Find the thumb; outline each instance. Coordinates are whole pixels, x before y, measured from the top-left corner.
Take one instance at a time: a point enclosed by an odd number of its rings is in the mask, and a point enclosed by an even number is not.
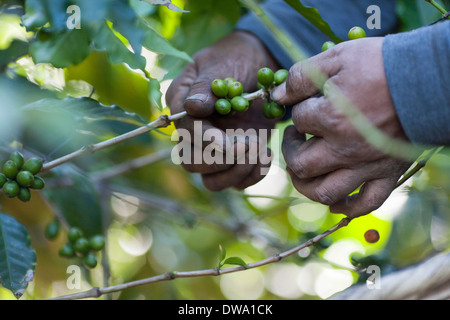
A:
[[[194,117],[198,117],[202,118],[211,116],[214,112],[215,109],[214,106],[218,98],[212,93],[211,88],[211,83],[217,78],[212,75],[207,75],[203,74],[198,77],[192,84],[188,93],[184,101],[184,108],[189,115]]]
[[[339,50],[334,47],[320,54],[308,59],[297,63],[290,68],[288,77],[284,83],[273,89],[271,93],[271,99],[281,105],[292,105],[300,102],[321,92],[324,85],[327,80],[338,73],[340,69],[339,59],[337,59]]]

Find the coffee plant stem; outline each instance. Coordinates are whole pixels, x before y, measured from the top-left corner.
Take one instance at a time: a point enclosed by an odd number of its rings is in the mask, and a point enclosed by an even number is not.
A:
[[[65,163],[73,160],[82,156],[95,153],[95,152],[115,145],[151,131],[158,128],[163,128],[168,126],[174,121],[184,117],[188,114],[184,111],[170,116],[166,115],[162,115],[158,118],[151,122],[145,126],[141,127],[121,135],[104,141],[96,144],[84,146],[78,150],[73,152],[69,154],[44,164],[41,172],[45,172]]]
[[[435,154],[442,150],[443,146],[439,147],[437,147],[430,150],[428,154],[422,159],[416,162],[416,164],[408,171],[401,177],[397,183],[396,187],[399,187],[426,165],[426,164],[431,157]]]
[[[331,234],[348,225],[351,220],[350,218],[343,218],[340,222],[331,228],[324,232],[297,246],[291,249],[281,253],[253,263],[249,263],[247,267],[239,266],[220,269],[216,268],[201,270],[180,272],[174,271],[147,278],[113,286],[101,288],[95,287],[87,291],[69,295],[54,298],[49,300],[70,300],[90,298],[97,298],[103,295],[143,285],[164,281],[173,280],[179,278],[189,278],[207,276],[218,276],[225,274],[256,268],[281,261],[281,260],[294,254],[305,248],[309,247]]]
[[[162,160],[170,156],[172,148],[168,148],[151,153],[138,158],[133,159],[119,164],[111,167],[99,172],[94,172],[91,176],[92,180],[98,182],[106,180],[122,174],[126,172],[146,166]]]
[[[434,0],[426,0],[424,1],[428,2],[432,5],[439,11],[444,15],[448,14],[447,13],[447,10],[446,10]],[[450,17],[447,18],[450,19]]]
[[[249,263],[246,267],[240,266],[220,269],[216,268],[194,271],[177,272],[175,271],[166,273],[151,277],[122,284],[103,288],[95,287],[86,291],[50,299],[51,300],[72,300],[90,298],[97,298],[103,295],[143,285],[164,281],[173,280],[177,278],[189,278],[207,276],[218,276],[224,274],[247,270],[278,262],[281,260],[294,254],[305,248],[312,246],[316,243],[349,224],[352,218],[347,217],[342,219],[339,223],[322,233],[295,247],[284,252],[253,263]],[[442,147],[433,149],[406,174],[398,181],[396,188],[399,187],[422,168],[433,155],[440,151]]]

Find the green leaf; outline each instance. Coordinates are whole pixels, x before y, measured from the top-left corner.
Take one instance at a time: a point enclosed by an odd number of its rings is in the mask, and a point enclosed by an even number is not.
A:
[[[26,0],[25,5],[25,14],[22,18],[22,24],[26,27],[28,31],[36,29],[44,26],[48,22],[50,22],[51,29],[54,31],[63,31],[68,27],[66,26],[67,16],[66,12],[68,5],[68,1],[64,1],[60,0],[56,1],[52,0]]]
[[[30,281],[33,279],[36,262],[36,253],[30,246],[29,234],[25,227],[12,217],[0,212],[0,281],[3,287],[12,291],[17,298],[22,296]]]
[[[142,44],[144,36],[145,30],[142,29],[139,24],[139,18],[135,11],[129,6],[128,2],[122,1],[116,1],[112,9],[108,18],[113,24],[113,28],[124,37],[125,37],[128,42],[136,55],[140,55],[142,50]]]
[[[76,119],[90,122],[95,121],[113,120],[138,125],[144,125],[147,123],[140,116],[135,113],[126,112],[123,109],[116,105],[106,106],[93,99],[87,97],[79,98],[68,97],[63,99],[46,98],[27,105],[23,107],[22,111],[33,110],[43,112],[47,112],[52,114],[59,113],[64,113]]]
[[[155,79],[150,79],[149,84],[149,93],[148,91],[149,96],[149,100],[152,107],[156,108],[160,111],[162,111],[162,105],[161,101],[162,95],[159,81]]]
[[[71,227],[78,227],[83,230],[84,234],[89,237],[102,233],[102,226],[101,207],[98,193],[95,187],[88,177],[81,173],[72,164],[67,164],[59,166],[51,171],[53,175],[52,179],[69,182],[67,187],[47,188],[42,191],[54,208],[58,210],[64,217]]]
[[[287,3],[304,17],[322,32],[326,35],[333,41],[337,43],[344,41],[338,37],[332,30],[327,22],[323,20],[318,10],[314,8],[303,5],[300,0],[285,0],[286,4]]]
[[[4,50],[0,50],[0,70],[5,67],[7,66],[7,64],[18,59],[19,58],[27,54],[29,46],[27,42],[25,42],[18,40],[14,40],[8,48]]]
[[[421,0],[397,0],[396,12],[400,22],[400,31],[408,31],[416,29],[426,25],[436,20],[442,16],[435,8],[425,1]]]
[[[248,265],[244,262],[242,258],[238,257],[231,257],[229,258],[228,258],[224,261],[223,261],[222,265],[229,264],[234,265],[238,265],[244,267],[246,270],[248,267]]]
[[[63,68],[72,65],[76,65],[80,63],[89,55],[90,51],[88,33],[83,29],[74,29],[72,30],[67,30],[61,33],[50,33],[43,30],[39,32],[36,41],[33,42],[30,47],[30,53],[35,63],[49,63],[58,68]]]
[[[146,2],[153,5],[160,5],[165,6],[169,9],[173,11],[186,13],[189,12],[182,9],[173,4],[170,0],[143,0]]]
[[[93,29],[92,34],[92,43],[94,50],[99,51],[104,51],[108,54],[108,58],[115,64],[124,63],[128,64],[132,69],[137,69],[144,70],[145,68],[146,62],[145,58],[138,54],[131,52],[119,38],[115,35],[113,31],[106,22],[105,22]]]
[[[139,22],[140,27],[145,31],[143,42],[143,46],[152,51],[158,53],[166,55],[175,57],[189,62],[193,62],[191,58],[188,54],[177,49],[164,37],[161,35],[150,26],[144,20],[140,19]]]
[[[226,257],[226,250],[223,248],[221,247],[223,246],[219,245],[220,255],[220,262],[223,262]]]

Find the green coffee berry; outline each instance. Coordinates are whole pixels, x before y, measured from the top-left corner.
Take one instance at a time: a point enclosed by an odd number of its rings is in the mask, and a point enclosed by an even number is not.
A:
[[[2,173],[0,173],[0,188],[2,188],[4,184],[8,181],[7,177]]]
[[[264,116],[268,119],[280,118],[283,117],[286,111],[284,106],[281,106],[272,101],[270,102],[266,102],[263,104],[262,111]]]
[[[249,106],[249,101],[241,96],[235,96],[235,97],[231,99],[231,108],[236,111],[241,112],[243,112],[247,110]]]
[[[75,252],[82,254],[84,254],[88,252],[90,248],[89,246],[89,242],[85,237],[84,239],[83,237],[76,240],[73,245]]]
[[[45,180],[38,176],[34,176],[34,180],[33,183],[30,188],[33,189],[41,190],[42,189],[45,187]]]
[[[104,248],[105,244],[105,238],[101,235],[95,235],[89,239],[89,245],[92,250],[97,251],[101,250]]]
[[[57,220],[55,220],[46,225],[44,233],[47,239],[52,240],[53,240],[59,235],[60,229],[60,222]]]
[[[215,96],[216,95],[218,97],[226,97],[228,93],[228,87],[227,83],[223,80],[219,79],[215,79],[212,83],[211,85],[211,89]]]
[[[19,194],[20,188],[20,187],[16,181],[12,180],[11,181],[7,181],[3,186],[3,191],[6,196],[10,198],[13,198]]]
[[[76,227],[73,227],[69,229],[67,236],[69,241],[70,241],[73,243],[78,240],[78,239],[83,237],[83,233],[82,230]]]
[[[230,102],[226,99],[220,99],[216,101],[215,108],[216,110],[219,114],[224,115],[229,114],[231,111],[231,106]]]
[[[355,26],[349,30],[348,35],[349,40],[353,40],[362,38],[366,37],[366,32],[360,27]]]
[[[15,179],[19,171],[17,166],[15,162],[11,160],[8,160],[3,166],[3,174],[9,179]]]
[[[264,117],[268,119],[273,119],[274,117],[271,112],[271,103],[267,101],[263,103],[262,110]]]
[[[281,69],[277,71],[276,71],[274,75],[274,81],[275,85],[279,85],[284,82],[285,82],[288,76],[289,72],[289,71],[285,69]]]
[[[97,266],[98,262],[97,257],[96,258],[95,254],[89,253],[84,257],[83,261],[85,265],[86,266],[90,268],[95,268]]]
[[[242,95],[243,91],[243,87],[242,83],[236,81],[228,85],[228,97],[231,99],[237,96],[238,96]]]
[[[235,79],[231,77],[228,77],[226,78],[222,81],[226,81],[224,82],[228,85],[227,86],[236,81]]]
[[[70,258],[74,257],[75,256],[75,252],[72,243],[67,243],[59,250],[59,254],[61,257]]]
[[[257,73],[257,81],[267,88],[273,85],[274,78],[274,74],[272,70],[270,68],[264,67],[266,68],[261,68]]]
[[[29,189],[25,187],[20,187],[18,195],[18,197],[21,201],[26,202],[30,201],[31,197],[31,193]]]
[[[32,173],[32,174],[36,174],[39,173],[42,168],[43,164],[41,160],[39,158],[35,158],[35,157],[27,160],[24,164],[22,168],[23,171],[28,171]]]
[[[29,187],[33,185],[34,181],[34,176],[31,172],[27,171],[21,171],[17,174],[16,179],[16,180],[20,186],[25,187]]]
[[[10,160],[16,163],[18,169],[19,171],[22,167],[24,163],[24,158],[22,154],[20,152],[16,151],[10,155],[9,160]]]
[[[284,116],[286,111],[284,106],[281,106],[272,101],[270,104],[271,113],[274,118],[280,118]]]
[[[335,46],[335,43],[331,41],[326,41],[322,46],[321,51],[323,52]]]

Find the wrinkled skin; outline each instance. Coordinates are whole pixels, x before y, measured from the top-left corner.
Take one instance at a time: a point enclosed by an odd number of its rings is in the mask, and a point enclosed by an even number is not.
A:
[[[411,160],[398,159],[388,156],[367,142],[345,116],[332,105],[334,91],[327,89],[337,87],[367,118],[373,125],[392,138],[408,141],[397,117],[386,79],[382,54],[383,38],[367,38],[343,43],[305,61],[295,64],[290,70],[287,81],[272,92],[272,98],[279,104],[294,105],[292,113],[294,126],[287,127],[284,136],[282,150],[293,185],[301,193],[313,200],[329,206],[332,212],[345,214],[350,217],[355,217],[369,213],[379,207],[387,198],[394,189],[399,178],[411,165]],[[317,66],[327,77],[321,82],[314,82],[307,75],[311,70],[311,65]],[[347,196],[361,186],[359,193]],[[306,140],[305,133],[313,135],[311,139]]]
[[[250,108],[245,112],[225,116],[215,113],[214,103],[218,100],[211,91],[211,84],[214,79],[232,77],[243,84],[244,92],[253,92],[257,90],[256,74],[259,69],[267,66],[275,70],[279,68],[274,60],[259,40],[249,33],[238,31],[229,35],[213,45],[199,52],[193,57],[194,63],[189,64],[182,73],[169,87],[166,100],[172,114],[186,110],[189,116],[175,122],[176,129],[185,129],[194,135],[194,121],[202,121],[202,134],[209,129],[214,129],[214,142],[225,154],[234,148],[234,155],[238,154],[238,150],[250,150],[250,143],[259,143],[254,139],[239,139],[228,145],[228,149],[224,146],[226,129],[273,129],[275,122],[264,118],[261,111],[262,101],[257,99]],[[218,191],[230,187],[243,189],[260,181],[264,176],[261,172],[261,168],[270,166],[270,160],[260,158],[257,163],[251,164],[247,161],[243,164],[230,163],[218,164],[200,164],[182,163],[183,167],[188,171],[201,174],[205,187],[213,191]],[[199,145],[192,144],[192,149],[203,150],[211,141],[207,141]],[[244,155],[248,161],[248,151]],[[266,152],[270,158],[270,149]]]

